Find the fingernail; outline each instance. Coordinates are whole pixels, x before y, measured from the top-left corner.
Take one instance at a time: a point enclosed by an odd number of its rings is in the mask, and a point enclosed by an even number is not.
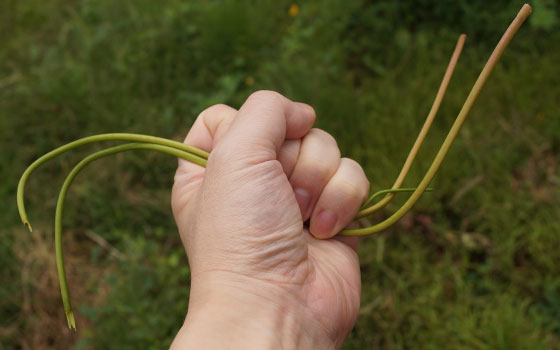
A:
[[[332,234],[336,224],[338,218],[337,214],[330,210],[326,209],[320,211],[315,220],[314,228],[317,234],[321,236],[325,236],[330,237]]]
[[[303,220],[306,220],[306,214],[309,208],[311,197],[308,191],[307,191],[303,189],[295,189],[294,191],[296,199],[300,208],[301,213]]]

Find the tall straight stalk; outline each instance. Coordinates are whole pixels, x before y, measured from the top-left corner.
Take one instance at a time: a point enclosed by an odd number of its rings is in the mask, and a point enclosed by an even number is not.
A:
[[[445,73],[433,103],[423,126],[413,146],[410,151],[404,164],[400,172],[391,189],[397,189],[402,185],[419,150],[428,132],[439,109],[455,68],[465,42],[466,36],[465,34],[461,34],[458,39],[457,43]],[[393,193],[388,193],[381,201],[369,207],[365,207],[357,213],[357,218],[369,215],[385,207],[392,199],[396,195]],[[371,198],[366,202],[367,203],[371,202]]]
[[[344,230],[339,234],[349,236],[360,236],[373,234],[383,230],[393,225],[399,220],[413,207],[434,177],[457,135],[460,130],[474,103],[491,73],[502,55],[505,49],[517,31],[532,11],[531,7],[526,3],[521,9],[500,40],[476,81],[441,147],[436,156],[432,164],[419,185],[409,198],[395,213],[385,220],[380,223],[369,227],[358,229],[350,229]]]

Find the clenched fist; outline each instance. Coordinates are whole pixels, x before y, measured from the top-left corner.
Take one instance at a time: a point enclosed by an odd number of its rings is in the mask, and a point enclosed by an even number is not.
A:
[[[337,233],[350,223],[369,193],[369,183],[362,169],[355,161],[341,157],[336,141],[327,132],[312,128],[316,118],[314,110],[306,104],[294,102],[275,92],[261,90],[251,95],[239,110],[223,105],[212,106],[200,114],[184,142],[211,152],[206,168],[181,160],[175,178],[172,196],[173,211],[191,268],[191,292],[187,317],[173,344],[171,349],[278,348],[294,349],[313,348],[339,348],[355,322],[359,308],[361,287],[359,265],[355,249],[357,242],[353,237],[336,237]]]

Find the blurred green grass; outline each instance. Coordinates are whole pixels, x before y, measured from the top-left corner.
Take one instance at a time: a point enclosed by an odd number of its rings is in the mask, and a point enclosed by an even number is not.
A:
[[[79,334],[73,335],[66,330],[50,253],[55,200],[63,178],[77,160],[101,146],[80,150],[44,166],[30,181],[26,201],[35,230],[31,236],[20,225],[15,204],[15,188],[20,174],[31,161],[57,146],[83,136],[107,132],[137,132],[181,140],[199,111],[217,102],[238,107],[254,89],[272,89],[316,107],[319,126],[335,136],[344,154],[362,163],[375,189],[390,187],[429,109],[458,35],[465,30],[468,40],[441,110],[406,184],[413,186],[420,180],[491,50],[522,2],[357,1],[328,0],[300,3],[296,16],[289,15],[289,1],[150,1],[118,2],[103,0],[63,1],[6,0],[0,3],[0,219],[3,224],[0,251],[0,349],[54,348],[109,349],[163,348],[170,343],[186,312],[189,270],[168,205],[175,160],[142,151],[99,161],[80,175],[70,193],[65,220],[68,252],[74,266],[68,278],[79,311]],[[361,240],[360,258],[363,275],[362,306],[358,322],[345,345],[346,349],[440,349],[555,349],[560,345],[560,179],[559,175],[560,129],[558,78],[560,74],[559,2],[542,0],[533,2],[536,11],[511,44],[483,92],[434,183],[435,192],[425,195],[412,213],[387,232]],[[388,215],[403,200],[401,196],[376,219]]]

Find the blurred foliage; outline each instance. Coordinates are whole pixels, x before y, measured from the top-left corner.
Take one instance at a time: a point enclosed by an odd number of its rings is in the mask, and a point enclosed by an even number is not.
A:
[[[44,166],[30,181],[26,201],[35,230],[31,235],[20,226],[15,205],[15,189],[20,174],[33,159],[65,142],[91,134],[120,131],[151,134],[181,140],[198,113],[213,103],[226,103],[236,107],[255,89],[272,89],[316,107],[319,126],[334,134],[344,154],[362,163],[375,189],[390,187],[428,111],[459,33],[468,33],[467,44],[441,110],[406,184],[412,186],[422,177],[489,53],[523,2],[515,1],[371,1],[313,0],[294,4],[289,1],[213,1],[5,0],[0,3],[0,219],[3,224],[0,247],[0,349],[64,348],[87,349],[165,348],[171,341],[186,314],[189,270],[168,205],[176,161],[148,152],[124,154],[96,162],[78,178],[70,193],[65,219],[67,256],[74,266],[69,281],[78,310],[78,335],[67,332],[57,290],[51,241],[55,199],[64,176],[77,160],[100,146],[83,149]],[[441,348],[466,349],[555,349],[560,343],[560,184],[559,170],[560,130],[558,77],[560,73],[560,1],[534,0],[534,13],[513,41],[484,90],[434,184],[435,191],[423,198],[414,211],[388,232],[362,240],[360,258],[363,275],[363,300],[358,322],[344,347],[348,349]],[[398,206],[400,198],[379,215],[386,216]]]

